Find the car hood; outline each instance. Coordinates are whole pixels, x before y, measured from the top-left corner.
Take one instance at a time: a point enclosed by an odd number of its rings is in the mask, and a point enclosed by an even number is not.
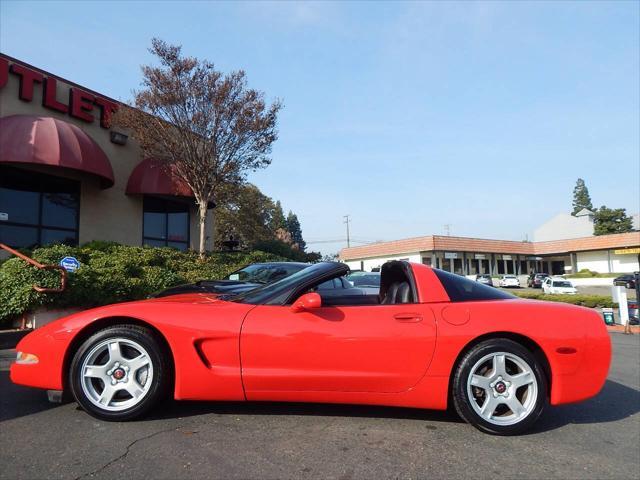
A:
[[[160,304],[173,303],[202,304],[207,304],[219,302],[218,296],[221,294],[217,294],[202,292],[192,292],[188,293],[179,293],[163,297],[153,298],[142,301],[145,305],[160,303]],[[131,302],[135,304],[140,302]]]
[[[33,334],[53,336],[55,338],[65,338],[89,324],[98,320],[108,318],[131,318],[147,322],[157,327],[163,324],[169,323],[175,325],[188,324],[193,326],[202,321],[210,322],[215,319],[243,318],[255,305],[224,301],[214,294],[198,293],[188,293],[159,298],[155,298],[107,305],[93,308],[72,314],[53,321],[35,330]]]

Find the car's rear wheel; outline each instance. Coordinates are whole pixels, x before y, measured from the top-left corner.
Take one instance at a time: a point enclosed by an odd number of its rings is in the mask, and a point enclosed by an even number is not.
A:
[[[517,434],[531,427],[542,413],[547,403],[547,384],[544,371],[538,359],[527,349],[520,344],[508,339],[491,339],[477,344],[467,352],[457,366],[453,382],[453,399],[456,410],[462,418],[480,430],[488,433],[502,435],[512,435]]]
[[[100,330],[87,339],[76,352],[71,363],[69,375],[72,393],[82,408],[95,417],[106,420],[119,421],[131,420],[148,412],[165,395],[170,383],[170,367],[164,351],[155,335],[148,329],[134,325],[117,325]]]

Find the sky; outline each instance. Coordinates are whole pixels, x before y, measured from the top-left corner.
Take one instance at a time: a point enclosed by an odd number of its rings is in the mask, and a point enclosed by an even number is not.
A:
[[[0,5],[0,51],[116,99],[128,102],[141,80],[140,65],[155,62],[148,49],[153,36],[183,46],[183,53],[212,61],[221,71],[245,70],[251,87],[264,91],[268,99],[280,98],[285,106],[279,116],[279,138],[273,148],[271,166],[248,175],[248,180],[298,215],[309,250],[333,253],[347,245],[343,215],[349,215],[352,244],[444,233],[453,235],[516,240],[531,239],[533,230],[554,215],[571,210],[572,190],[578,177],[585,179],[595,206],[626,208],[629,214],[640,211],[640,1],[541,2],[228,2],[40,2],[1,0]]]

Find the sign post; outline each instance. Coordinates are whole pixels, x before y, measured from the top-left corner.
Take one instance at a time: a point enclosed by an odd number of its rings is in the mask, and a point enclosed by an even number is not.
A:
[[[606,325],[614,325],[614,312],[612,308],[603,308],[603,318]]]
[[[60,261],[59,265],[64,268],[67,272],[74,273],[80,268],[80,263],[75,257],[68,256],[64,258]]]

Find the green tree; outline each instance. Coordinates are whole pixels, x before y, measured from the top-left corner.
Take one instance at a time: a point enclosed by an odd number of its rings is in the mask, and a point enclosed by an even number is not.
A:
[[[286,221],[287,225],[287,229],[291,235],[291,239],[294,245],[297,245],[300,251],[304,251],[306,247],[306,243],[303,238],[300,224],[296,214],[291,211],[289,211]]]
[[[629,232],[633,230],[632,218],[626,215],[626,209],[622,208],[618,209],[610,209],[603,205],[598,209],[596,211],[594,217],[594,235],[603,235]]]
[[[254,184],[244,184],[237,186],[226,194],[226,203],[217,206],[217,217],[215,237],[216,248],[221,249],[222,243],[231,237],[235,240],[239,241],[242,248],[249,248],[259,242],[275,239],[275,234],[271,227],[271,221],[275,205],[271,198],[263,194]]]
[[[279,229],[287,229],[287,224],[285,216],[282,207],[281,203],[279,200],[275,202],[273,210],[270,221],[270,227],[273,232],[275,232]]]
[[[573,208],[572,215],[576,216],[575,215],[583,209],[587,209],[593,211],[593,207],[589,192],[584,180],[579,177],[573,191]]]

